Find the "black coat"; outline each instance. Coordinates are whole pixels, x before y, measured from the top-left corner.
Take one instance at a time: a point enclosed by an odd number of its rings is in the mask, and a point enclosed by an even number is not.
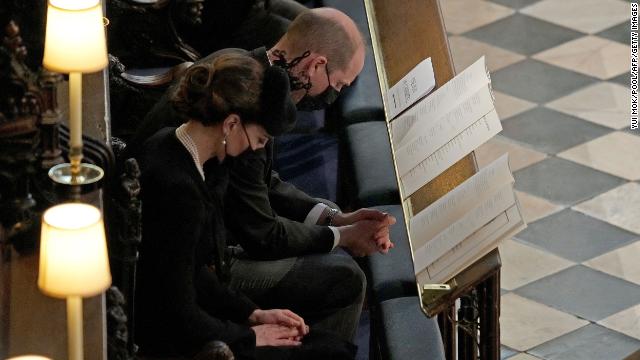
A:
[[[207,163],[207,185],[202,179],[189,153],[176,137],[174,128],[165,128],[147,141],[138,157],[142,171],[143,233],[137,277],[136,302],[136,339],[144,353],[155,355],[189,355],[197,351],[208,341],[221,340],[227,343],[235,353],[251,351],[255,348],[255,333],[247,326],[243,325],[256,306],[247,298],[230,290],[220,282],[214,268],[223,268],[223,250],[225,246],[225,233],[222,203],[228,176],[226,170],[213,159]]]
[[[206,184],[197,170],[190,155],[175,135],[175,128],[165,128],[150,138],[144,145],[138,158],[142,171],[143,235],[138,266],[136,296],[136,339],[142,355],[159,356],[191,356],[213,339],[227,342],[238,360],[252,359],[269,360],[353,360],[356,350],[355,346],[328,333],[314,331],[306,336],[301,347],[256,347],[255,333],[245,323],[256,307],[248,298],[229,289],[219,281],[214,268],[224,268],[222,252],[225,245],[222,199],[226,189],[228,176],[226,168],[213,159],[205,164]]]

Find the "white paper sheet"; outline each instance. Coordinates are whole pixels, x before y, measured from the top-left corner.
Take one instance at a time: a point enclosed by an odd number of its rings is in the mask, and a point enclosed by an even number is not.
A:
[[[514,183],[514,179],[509,168],[508,155],[505,154],[487,166],[423,210],[410,219],[409,226],[411,230],[414,250],[422,247],[427,241],[443,231],[449,226],[462,218],[465,214],[506,185]]]
[[[435,86],[435,78],[431,58],[427,58],[421,62],[415,67],[397,83],[387,91],[389,118],[392,119],[410,106],[433,90]]]
[[[443,146],[438,149],[408,172],[400,177],[400,182],[403,189],[404,200],[407,198],[455,163],[497,134],[502,130],[501,123],[496,111],[494,110],[464,130]]]
[[[495,109],[490,90],[488,86],[484,86],[469,97],[452,108],[434,121],[422,124],[423,126],[414,126],[412,129],[415,133],[410,141],[404,141],[402,146],[396,147],[395,151],[398,169],[400,176],[404,175],[438,149],[443,146],[461,132]]]
[[[391,122],[392,139],[395,147],[401,147],[405,141],[411,140],[412,135],[407,136],[407,134],[416,134],[414,127],[424,127],[435,121],[451,110],[458,104],[466,99],[483,87],[488,85],[490,81],[486,68],[485,58],[483,57],[431,94],[417,103],[403,114]]]
[[[418,283],[422,284],[439,283],[443,283],[449,280],[497,247],[502,240],[510,238],[526,227],[517,203],[511,207],[466,239],[453,249],[430,265],[416,276]]]
[[[451,224],[436,236],[426,241],[424,245],[418,248],[414,248],[414,268],[417,275],[430,265],[447,253],[454,249],[467,238],[497,217],[516,203],[515,197],[511,183],[508,183],[483,202],[478,202],[476,207],[465,213],[463,217]],[[423,235],[415,233],[411,228],[411,233],[412,239],[416,239]]]

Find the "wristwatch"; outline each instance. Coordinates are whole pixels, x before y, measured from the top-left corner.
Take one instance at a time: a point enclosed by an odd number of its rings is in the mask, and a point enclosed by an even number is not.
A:
[[[333,208],[329,208],[329,210],[325,218],[325,224],[328,226],[333,226],[333,220],[335,216],[339,211],[338,209]]]

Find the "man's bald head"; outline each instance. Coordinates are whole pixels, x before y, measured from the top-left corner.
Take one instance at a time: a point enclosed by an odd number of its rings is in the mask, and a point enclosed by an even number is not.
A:
[[[364,44],[363,37],[357,26],[352,19],[342,12],[332,8],[316,8],[302,13],[294,19],[281,41],[285,43],[291,57],[301,56],[306,50],[326,56],[337,69],[346,71],[358,52],[364,51]]]

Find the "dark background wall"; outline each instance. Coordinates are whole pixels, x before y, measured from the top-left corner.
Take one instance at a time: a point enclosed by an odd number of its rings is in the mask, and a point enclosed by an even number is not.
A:
[[[0,24],[3,34],[6,26],[9,20],[13,19],[21,29],[23,40],[29,50],[28,58],[26,62],[33,70],[40,66],[43,54],[45,27],[46,12],[47,0],[2,0],[0,3]]]

